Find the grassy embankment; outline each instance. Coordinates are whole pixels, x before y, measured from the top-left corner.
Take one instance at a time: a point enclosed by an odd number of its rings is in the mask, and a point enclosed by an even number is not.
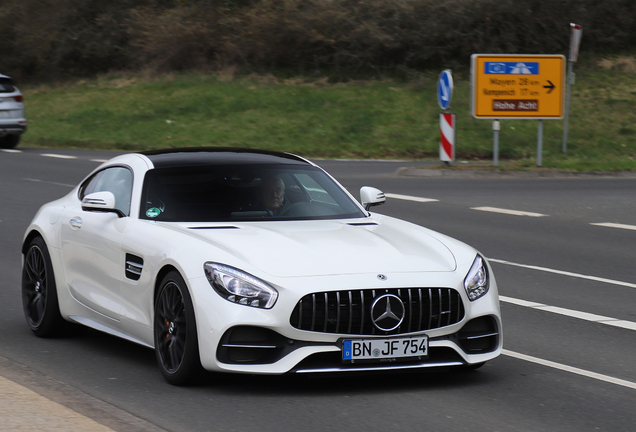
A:
[[[20,146],[131,150],[193,146],[238,146],[288,151],[309,157],[438,159],[440,109],[437,104],[436,85],[439,71],[422,74],[408,82],[378,81],[351,82],[338,84],[306,79],[281,79],[260,76],[240,77],[229,74],[176,74],[150,78],[116,75],[64,84],[23,87],[29,124]],[[573,88],[567,155],[561,152],[563,120],[544,120],[543,167],[576,170],[636,170],[636,62],[632,57],[576,65],[576,82]],[[457,160],[492,160],[493,135],[491,121],[473,119],[470,114],[470,94],[469,71],[454,72],[455,88],[451,109],[457,116]],[[500,157],[503,169],[527,169],[536,166],[537,120],[506,120],[501,122]]]

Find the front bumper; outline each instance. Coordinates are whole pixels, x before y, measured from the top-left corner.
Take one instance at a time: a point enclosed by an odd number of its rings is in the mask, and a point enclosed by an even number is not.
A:
[[[288,372],[301,373],[342,372],[407,369],[458,366],[482,363],[499,355],[501,348],[501,325],[496,316],[482,316],[469,321],[458,332],[429,339],[429,356],[424,359],[416,358],[403,360],[399,359],[388,359],[381,362],[369,362],[347,363],[342,361],[342,337],[334,343],[305,341],[289,339],[271,330],[258,327],[239,326],[229,329],[222,337],[216,353],[217,360],[229,368],[243,366],[266,367],[280,362],[298,350],[318,350],[310,354],[291,368]]]
[[[190,280],[195,308],[201,362],[204,368],[211,371],[264,374],[343,372],[410,369],[475,365],[494,359],[501,353],[503,341],[498,294],[495,279],[491,279],[490,291],[477,301],[470,302],[460,284],[453,287],[460,295],[464,310],[464,317],[458,322],[437,328],[399,334],[400,338],[426,334],[429,339],[429,354],[427,358],[395,361],[386,361],[382,363],[347,364],[342,361],[342,339],[395,337],[390,335],[344,334],[302,330],[293,326],[290,321],[293,311],[301,298],[309,293],[319,291],[326,286],[334,287],[334,291],[345,286],[360,289],[353,280],[339,277],[332,281],[316,278],[295,281],[294,287],[284,289],[277,285],[280,295],[277,304],[270,310],[259,309],[231,303],[217,295],[205,279]],[[439,280],[429,273],[426,280],[433,286],[448,286],[448,276],[441,275]]]

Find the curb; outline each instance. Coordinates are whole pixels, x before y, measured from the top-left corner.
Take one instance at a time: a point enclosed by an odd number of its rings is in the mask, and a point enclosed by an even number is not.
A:
[[[89,432],[167,432],[166,430],[109,403],[92,396],[72,386],[56,380],[42,373],[0,355],[0,401],[4,402],[0,410],[2,422],[0,430],[23,430],[45,432],[56,432],[61,430]]]

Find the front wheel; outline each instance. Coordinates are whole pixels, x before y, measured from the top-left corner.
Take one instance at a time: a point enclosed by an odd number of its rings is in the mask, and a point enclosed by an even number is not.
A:
[[[156,298],[155,307],[154,329],[155,351],[158,363],[163,376],[170,384],[177,385],[190,384],[201,370],[198,346],[196,325],[192,301],[185,282],[178,272],[172,271],[165,276],[160,285],[159,292]]]
[[[56,335],[63,329],[65,322],[61,316],[59,308],[56,286],[52,265],[47,246],[41,237],[36,237],[30,243],[24,258],[24,263],[22,273],[22,293],[23,309],[27,323],[34,334],[40,337],[50,337]]]

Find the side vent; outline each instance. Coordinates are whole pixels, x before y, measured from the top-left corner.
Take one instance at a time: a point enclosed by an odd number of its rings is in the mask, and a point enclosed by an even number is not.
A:
[[[126,278],[136,281],[140,279],[143,267],[143,258],[130,254],[126,254],[125,272]]]

